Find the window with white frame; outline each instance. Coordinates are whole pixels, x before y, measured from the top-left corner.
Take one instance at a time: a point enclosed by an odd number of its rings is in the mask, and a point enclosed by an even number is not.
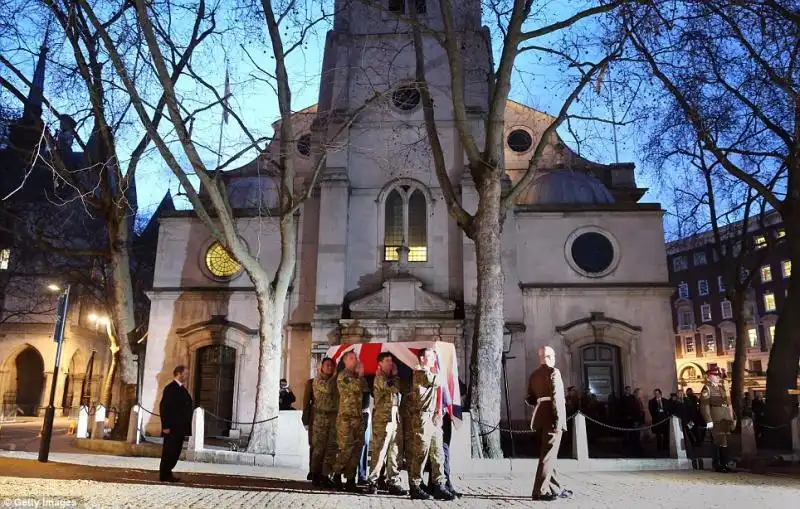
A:
[[[761,281],[764,283],[773,281],[772,280],[772,276],[771,265],[765,265],[760,268],[760,273]]]
[[[706,253],[703,251],[698,251],[694,253],[693,257],[693,261],[695,266],[700,266],[705,265],[707,264],[707,260]]]
[[[682,281],[679,285],[678,290],[678,295],[680,299],[688,299],[689,297],[689,288],[687,283],[683,282]]]
[[[718,289],[720,293],[722,293],[726,292],[726,287],[725,283],[724,278],[723,276],[719,276],[717,277]]]
[[[702,296],[707,296],[709,292],[708,284],[707,280],[703,279],[698,281],[698,294]]]
[[[686,256],[676,256],[673,260],[673,268],[675,272],[685,270],[688,268],[688,262]]]
[[[712,316],[711,305],[709,304],[705,304],[701,305],[701,313],[702,321],[705,322],[709,322],[712,320]]]
[[[732,317],[732,306],[730,301],[726,300],[725,300],[721,302],[721,314],[723,319],[731,319]]]
[[[704,346],[706,352],[712,353],[716,352],[716,338],[714,334],[705,334],[704,339]]]
[[[762,235],[758,235],[754,237],[754,242],[756,249],[760,249],[766,247],[767,243],[766,237]]]
[[[688,353],[693,353],[695,350],[695,342],[694,337],[688,337],[688,335],[685,339],[685,351]]]
[[[791,260],[785,260],[783,261],[782,262],[782,272],[783,278],[790,278],[791,276],[791,272],[792,264]]]
[[[764,304],[764,308],[766,312],[771,312],[776,310],[775,295],[771,292],[763,294],[763,298]]]
[[[725,349],[729,352],[734,351],[736,346],[736,337],[734,333],[730,332],[725,332]]]
[[[7,270],[9,269],[11,254],[11,250],[8,248],[2,248],[0,251],[0,270]]]
[[[755,328],[749,328],[747,332],[748,334],[748,347],[751,348],[758,348],[759,345],[757,331]]]
[[[408,248],[408,262],[427,262],[427,206],[426,199],[422,191],[412,186],[404,185],[392,190],[388,195],[385,202],[384,261],[399,261],[398,249],[404,246]]]
[[[694,322],[694,318],[693,313],[691,309],[684,309],[680,311],[679,320],[679,325],[682,327],[691,327]]]

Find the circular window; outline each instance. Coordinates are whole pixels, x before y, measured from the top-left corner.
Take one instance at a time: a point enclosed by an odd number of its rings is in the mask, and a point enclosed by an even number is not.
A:
[[[507,139],[507,145],[513,152],[522,153],[527,152],[532,147],[532,137],[526,130],[520,129],[516,129],[510,133]]]
[[[236,275],[241,270],[241,266],[219,242],[214,242],[207,250],[205,259],[207,268],[212,275],[221,278],[230,278]]]
[[[421,100],[421,95],[417,87],[411,85],[403,86],[394,91],[392,95],[392,102],[395,107],[403,111],[410,111],[416,108],[419,104]]]
[[[303,156],[308,158],[311,154],[311,135],[307,133],[303,135],[297,140],[296,145],[297,151]]]
[[[570,250],[571,257],[577,267],[588,275],[597,276],[607,272],[614,262],[615,256],[615,251],[614,246],[608,237],[598,232],[590,231],[579,235],[573,240]]]

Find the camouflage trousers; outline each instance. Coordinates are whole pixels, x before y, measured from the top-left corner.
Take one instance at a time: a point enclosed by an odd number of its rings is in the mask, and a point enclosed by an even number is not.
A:
[[[407,458],[409,462],[409,485],[418,487],[422,482],[422,473],[426,464],[430,460],[431,469],[430,480],[433,485],[444,485],[446,481],[443,471],[444,460],[443,445],[443,435],[441,426],[436,426],[433,421],[433,413],[425,413],[421,416],[414,416],[410,425],[411,437],[407,443],[410,448]]]
[[[374,420],[372,427],[371,455],[370,472],[368,477],[368,481],[373,483],[377,481],[383,467],[387,468],[385,477],[388,484],[400,485],[400,479],[398,469],[398,450],[397,437],[398,425],[397,418],[393,421]]]
[[[720,421],[715,421],[712,430],[712,441],[715,446],[722,447],[728,447],[728,438],[733,427],[732,421],[726,420],[722,420]]]
[[[360,412],[356,415],[339,414],[336,421],[336,438],[337,452],[336,461],[333,468],[334,474],[342,474],[347,479],[356,478],[364,437],[362,415]]]
[[[316,412],[314,416],[313,426],[311,428],[311,472],[315,474],[319,474],[327,476],[331,473],[334,461],[336,457],[336,413]]]

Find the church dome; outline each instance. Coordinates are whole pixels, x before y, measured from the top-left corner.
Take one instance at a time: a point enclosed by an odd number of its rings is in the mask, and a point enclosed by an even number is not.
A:
[[[588,173],[569,170],[546,171],[534,178],[533,182],[522,192],[519,198],[519,203],[527,205],[596,204],[614,204],[614,199],[610,192],[600,180]]]

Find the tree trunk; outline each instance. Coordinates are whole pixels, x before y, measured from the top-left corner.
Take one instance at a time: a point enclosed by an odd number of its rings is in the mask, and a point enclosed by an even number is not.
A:
[[[503,301],[504,277],[502,266],[502,246],[501,181],[498,175],[488,175],[476,183],[479,196],[479,206],[473,221],[473,239],[475,243],[477,267],[478,302],[476,313],[477,366],[473,366],[472,377],[475,389],[472,393],[471,410],[478,429],[483,455],[489,458],[503,458],[499,430],[501,399],[501,361],[504,324]]]
[[[279,410],[278,400],[280,381],[282,333],[285,298],[277,299],[269,284],[254,278],[258,308],[260,318],[259,327],[259,360],[255,404],[254,421],[247,449],[249,453],[274,454],[278,423],[276,418]]]
[[[108,409],[111,407],[114,379],[116,375],[118,364],[118,352],[114,352],[112,348],[111,359],[103,385],[101,396],[101,404]]]
[[[741,408],[743,400],[745,369],[748,335],[744,315],[744,290],[734,290],[731,302],[734,315],[734,320],[736,332],[736,341],[731,386],[731,401],[737,419],[742,417]]]

